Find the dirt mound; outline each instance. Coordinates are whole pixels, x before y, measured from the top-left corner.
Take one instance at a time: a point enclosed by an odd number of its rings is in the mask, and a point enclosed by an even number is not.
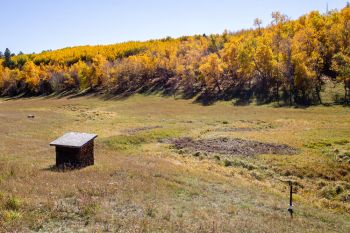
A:
[[[235,155],[243,155],[250,156],[260,154],[286,154],[288,155],[297,153],[297,149],[291,147],[286,145],[280,144],[264,143],[256,141],[252,141],[240,139],[221,138],[194,140],[187,137],[172,140],[172,144],[178,149],[187,149],[211,153],[215,153]]]

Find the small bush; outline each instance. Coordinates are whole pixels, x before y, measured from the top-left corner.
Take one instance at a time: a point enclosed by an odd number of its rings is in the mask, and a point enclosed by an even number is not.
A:
[[[8,210],[12,210],[16,211],[19,210],[22,204],[22,201],[18,198],[13,196],[11,197],[7,200],[5,204],[5,208]]]
[[[321,195],[322,197],[327,199],[329,200],[333,199],[336,195],[336,193],[334,189],[330,187],[324,187],[321,191]]]
[[[326,199],[331,200],[338,196],[338,195],[343,193],[344,191],[344,187],[340,185],[334,186],[335,185],[330,185],[321,189],[321,196]]]
[[[221,156],[215,155],[214,158],[219,161],[220,161],[221,158],[219,157]]]
[[[222,124],[228,124],[230,122],[226,121],[223,121]]]
[[[232,162],[226,159],[223,161],[223,165],[226,167],[232,166]]]
[[[201,154],[201,152],[196,152],[192,155],[195,157],[199,157]]]
[[[20,220],[22,218],[22,214],[17,211],[13,210],[6,210],[2,212],[1,216],[4,222],[12,222]]]

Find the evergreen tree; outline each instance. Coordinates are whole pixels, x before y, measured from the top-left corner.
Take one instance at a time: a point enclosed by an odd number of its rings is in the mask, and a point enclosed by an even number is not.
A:
[[[11,51],[7,48],[6,48],[4,53],[4,57],[5,59],[4,63],[3,63],[5,67],[11,67],[12,62],[11,61]]]

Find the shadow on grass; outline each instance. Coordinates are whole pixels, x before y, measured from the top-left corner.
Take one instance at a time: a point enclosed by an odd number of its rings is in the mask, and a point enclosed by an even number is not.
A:
[[[145,96],[157,95],[165,98],[169,98],[191,100],[192,98],[194,104],[199,104],[203,106],[209,106],[221,101],[232,101],[233,106],[248,106],[255,102],[258,106],[269,105],[275,108],[287,108],[306,109],[313,106],[321,106],[328,107],[337,106],[350,107],[350,103],[338,100],[333,102],[319,104],[321,103],[297,104],[296,103],[290,104],[288,101],[282,100],[278,103],[268,98],[266,99],[256,99],[251,91],[233,92],[230,94],[217,94],[198,90],[190,92],[182,91],[178,91],[171,89],[165,89],[158,85],[150,87],[143,87],[136,90],[130,90],[115,92],[107,92],[100,88],[88,88],[84,90],[79,90],[75,89],[67,91],[57,92],[49,94],[35,95],[36,96],[31,95],[21,94],[9,97],[4,97],[4,101],[8,101],[22,99],[44,98],[45,99],[59,99],[66,98],[71,99],[83,97],[96,98],[107,101],[113,100],[120,101],[127,100],[128,98],[138,94]]]
[[[54,165],[50,165],[49,167],[41,169],[43,171],[47,171],[60,173],[65,172],[70,172],[74,171],[81,170],[87,167],[88,166],[74,166],[67,164],[66,165],[58,166]]]

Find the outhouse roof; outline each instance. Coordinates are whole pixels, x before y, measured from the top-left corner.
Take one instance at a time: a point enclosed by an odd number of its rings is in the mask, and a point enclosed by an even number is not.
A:
[[[69,132],[58,138],[50,143],[50,146],[61,146],[66,147],[79,148],[83,146],[90,141],[96,138],[98,136],[95,134],[82,133],[74,132]]]

